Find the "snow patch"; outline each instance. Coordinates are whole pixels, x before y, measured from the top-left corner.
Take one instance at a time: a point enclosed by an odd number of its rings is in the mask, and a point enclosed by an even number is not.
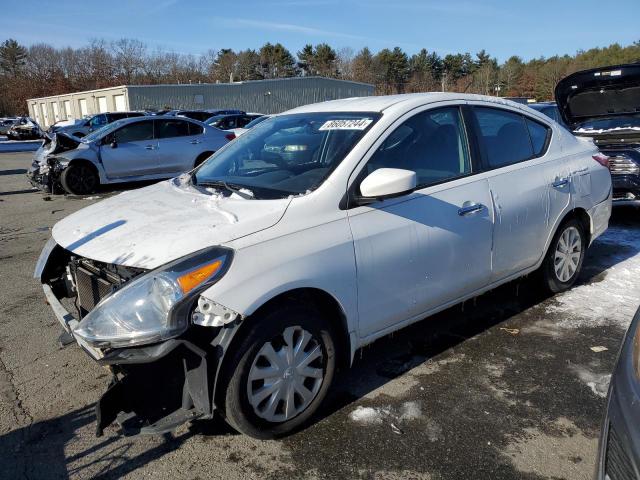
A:
[[[422,409],[419,402],[412,401],[405,402],[397,409],[389,405],[378,407],[367,407],[359,406],[349,414],[349,418],[353,421],[365,425],[372,425],[381,424],[385,421],[398,423],[415,421],[423,417]]]
[[[600,326],[617,326],[623,329],[627,328],[640,302],[640,242],[640,230],[620,227],[612,227],[597,239],[595,243],[605,243],[617,246],[612,251],[610,259],[612,266],[607,269],[606,275],[602,281],[581,285],[555,297],[555,304],[547,306],[547,312],[557,318],[556,327],[566,329]]]
[[[584,367],[575,365],[572,368],[578,376],[592,391],[596,395],[603,398],[606,398],[611,377],[611,374],[598,374]]]
[[[382,422],[383,414],[382,410],[378,408],[366,407],[358,406],[350,415],[350,419],[355,422],[368,425],[375,424],[381,424]]]

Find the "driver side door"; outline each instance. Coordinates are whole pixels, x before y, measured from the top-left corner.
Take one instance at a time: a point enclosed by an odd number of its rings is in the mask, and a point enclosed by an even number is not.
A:
[[[100,148],[101,161],[108,178],[126,178],[158,173],[158,160],[157,155],[158,143],[154,136],[154,120],[145,120],[127,124],[105,137]]]

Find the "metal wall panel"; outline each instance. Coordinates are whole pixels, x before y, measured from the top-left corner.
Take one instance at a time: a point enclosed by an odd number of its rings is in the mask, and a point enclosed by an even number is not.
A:
[[[368,84],[320,77],[296,77],[292,78],[231,83],[136,86],[123,86],[27,100],[29,111],[32,117],[39,117],[43,127],[47,127],[52,117],[42,115],[41,103],[48,109],[54,102],[71,106],[71,112],[67,112],[70,118],[79,118],[84,114],[99,113],[98,98],[105,97],[107,108],[111,110],[122,109],[127,110],[164,109],[200,109],[231,108],[244,110],[248,112],[277,113],[299,106],[328,100],[360,96],[369,96],[374,94],[374,87]],[[86,106],[86,112],[80,112],[80,99]],[[101,100],[103,109],[105,100]]]
[[[295,78],[216,84],[133,86],[128,86],[129,105],[130,109],[199,109],[232,108],[244,110],[248,112],[277,113],[299,106],[328,100],[358,96],[369,96],[374,94],[374,86],[355,82],[315,77],[295,77]]]

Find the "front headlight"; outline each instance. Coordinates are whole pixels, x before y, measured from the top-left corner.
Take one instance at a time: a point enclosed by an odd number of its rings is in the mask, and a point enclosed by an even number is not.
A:
[[[152,271],[138,278],[102,300],[79,324],[73,333],[90,344],[99,347],[123,347],[151,343],[177,336],[188,327],[190,309],[198,293],[215,282],[224,275],[230,264],[233,256],[232,249],[217,247],[200,251]]]

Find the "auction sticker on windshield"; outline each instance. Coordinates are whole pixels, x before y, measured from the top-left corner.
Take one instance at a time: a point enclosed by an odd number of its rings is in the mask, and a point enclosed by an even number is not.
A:
[[[374,120],[370,118],[362,118],[360,119],[344,119],[330,120],[325,122],[319,129],[319,131],[336,130],[363,130],[367,128]]]

